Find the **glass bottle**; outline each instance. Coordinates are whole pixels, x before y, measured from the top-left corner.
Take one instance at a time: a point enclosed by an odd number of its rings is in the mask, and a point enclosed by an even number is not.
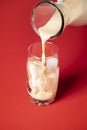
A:
[[[54,38],[60,35],[63,31],[65,27],[69,25],[78,26],[86,25],[87,23],[87,0],[59,0],[56,2],[55,2],[48,0],[44,0],[46,1],[42,1],[35,5],[35,7],[33,9],[31,19],[32,26],[36,33],[39,34],[38,29],[43,26],[47,23],[48,23],[51,18],[56,11],[57,16],[56,14],[57,17],[56,17],[54,22],[50,25],[54,28],[56,28],[56,33],[54,34],[53,32],[50,38]],[[56,20],[56,23],[59,23],[57,24],[55,24],[55,23]]]

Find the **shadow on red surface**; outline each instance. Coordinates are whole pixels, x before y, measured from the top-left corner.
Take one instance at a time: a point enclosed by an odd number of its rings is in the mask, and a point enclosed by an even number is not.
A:
[[[56,95],[56,100],[57,100],[63,96],[69,91],[73,88],[75,88],[76,85],[74,84],[78,84],[77,83],[80,79],[80,75],[78,74],[74,74],[72,75],[67,77],[59,80],[58,88],[57,97]]]

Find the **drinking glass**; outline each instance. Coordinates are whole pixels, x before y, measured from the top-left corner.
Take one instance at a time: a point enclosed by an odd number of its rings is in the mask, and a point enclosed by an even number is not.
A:
[[[38,43],[34,43],[30,45],[29,44],[28,50],[27,67],[27,91],[32,102],[37,104],[40,105],[48,105],[54,101],[55,101],[55,99],[58,87],[59,72],[59,68],[58,53],[58,49],[56,45],[50,42],[46,42],[45,50],[46,62],[44,65],[42,62],[42,46],[41,42],[36,42]]]

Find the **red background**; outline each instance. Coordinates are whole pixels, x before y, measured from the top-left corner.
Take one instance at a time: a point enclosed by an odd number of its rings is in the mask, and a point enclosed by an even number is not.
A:
[[[34,129],[41,130],[87,130],[87,26],[79,27],[74,27],[68,26],[60,37],[51,41],[57,45],[59,49],[58,55],[59,53],[60,67],[60,74],[59,89],[56,100],[54,103],[48,106],[38,106],[30,102],[29,97],[26,91],[26,69],[27,49],[28,45],[32,43],[40,40],[40,38],[36,35],[31,26],[30,21],[30,14],[33,7],[39,0],[31,0],[33,1],[25,0],[0,0],[0,130],[36,130]]]

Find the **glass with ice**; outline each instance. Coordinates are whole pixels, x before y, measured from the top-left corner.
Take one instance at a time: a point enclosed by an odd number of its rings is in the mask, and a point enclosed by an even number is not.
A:
[[[31,101],[39,105],[47,105],[53,102],[55,99],[58,87],[59,72],[58,57],[58,49],[56,45],[50,42],[46,42],[45,51],[45,62],[42,61],[42,46],[41,42],[36,43],[32,44],[28,47],[28,51],[27,66],[27,90],[30,97]]]

